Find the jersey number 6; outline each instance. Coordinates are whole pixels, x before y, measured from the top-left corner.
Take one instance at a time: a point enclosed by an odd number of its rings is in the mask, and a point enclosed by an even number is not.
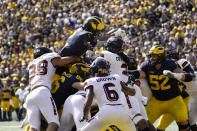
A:
[[[114,90],[110,89],[116,86],[112,83],[105,83],[103,87],[107,98],[109,101],[117,101],[119,98],[118,93]]]

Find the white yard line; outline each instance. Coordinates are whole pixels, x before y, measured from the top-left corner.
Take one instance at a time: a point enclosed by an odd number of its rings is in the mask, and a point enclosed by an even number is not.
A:
[[[1,124],[1,128],[20,128],[20,126],[2,126]]]

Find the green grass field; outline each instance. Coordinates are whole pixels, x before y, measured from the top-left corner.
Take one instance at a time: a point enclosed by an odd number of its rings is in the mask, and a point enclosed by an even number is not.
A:
[[[13,116],[14,120],[9,122],[0,122],[0,131],[24,131],[24,127],[23,129],[21,128],[20,127],[20,122],[15,120],[17,119],[14,117],[14,113]],[[178,128],[175,122],[174,122],[165,130],[168,131],[178,131]],[[156,123],[154,124],[155,126],[158,122],[157,120]]]

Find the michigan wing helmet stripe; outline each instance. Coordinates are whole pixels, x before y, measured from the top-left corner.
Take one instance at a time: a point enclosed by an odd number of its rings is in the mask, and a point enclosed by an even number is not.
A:
[[[104,29],[104,25],[103,21],[99,18],[95,16],[94,17],[90,17],[85,20],[84,25],[90,24],[93,29],[93,30],[98,31],[96,30],[100,31]]]
[[[160,46],[156,45],[158,46],[154,46],[150,49],[149,53],[152,54],[150,53],[157,54],[160,55],[158,54],[163,54],[165,50],[164,51],[164,47]]]
[[[150,55],[155,54],[153,55],[158,55],[158,57],[156,61],[154,60],[152,60],[152,55],[151,57],[150,62],[151,60],[151,63],[153,66],[159,63],[161,63],[165,60],[166,56],[166,53],[164,47],[163,47],[159,45],[157,45],[153,46],[149,51],[149,53]]]

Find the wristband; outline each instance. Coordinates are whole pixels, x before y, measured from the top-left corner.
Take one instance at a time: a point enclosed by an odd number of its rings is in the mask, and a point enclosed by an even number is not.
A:
[[[133,120],[134,124],[136,124],[137,125],[140,120],[145,119],[140,115],[138,115],[134,117]]]

